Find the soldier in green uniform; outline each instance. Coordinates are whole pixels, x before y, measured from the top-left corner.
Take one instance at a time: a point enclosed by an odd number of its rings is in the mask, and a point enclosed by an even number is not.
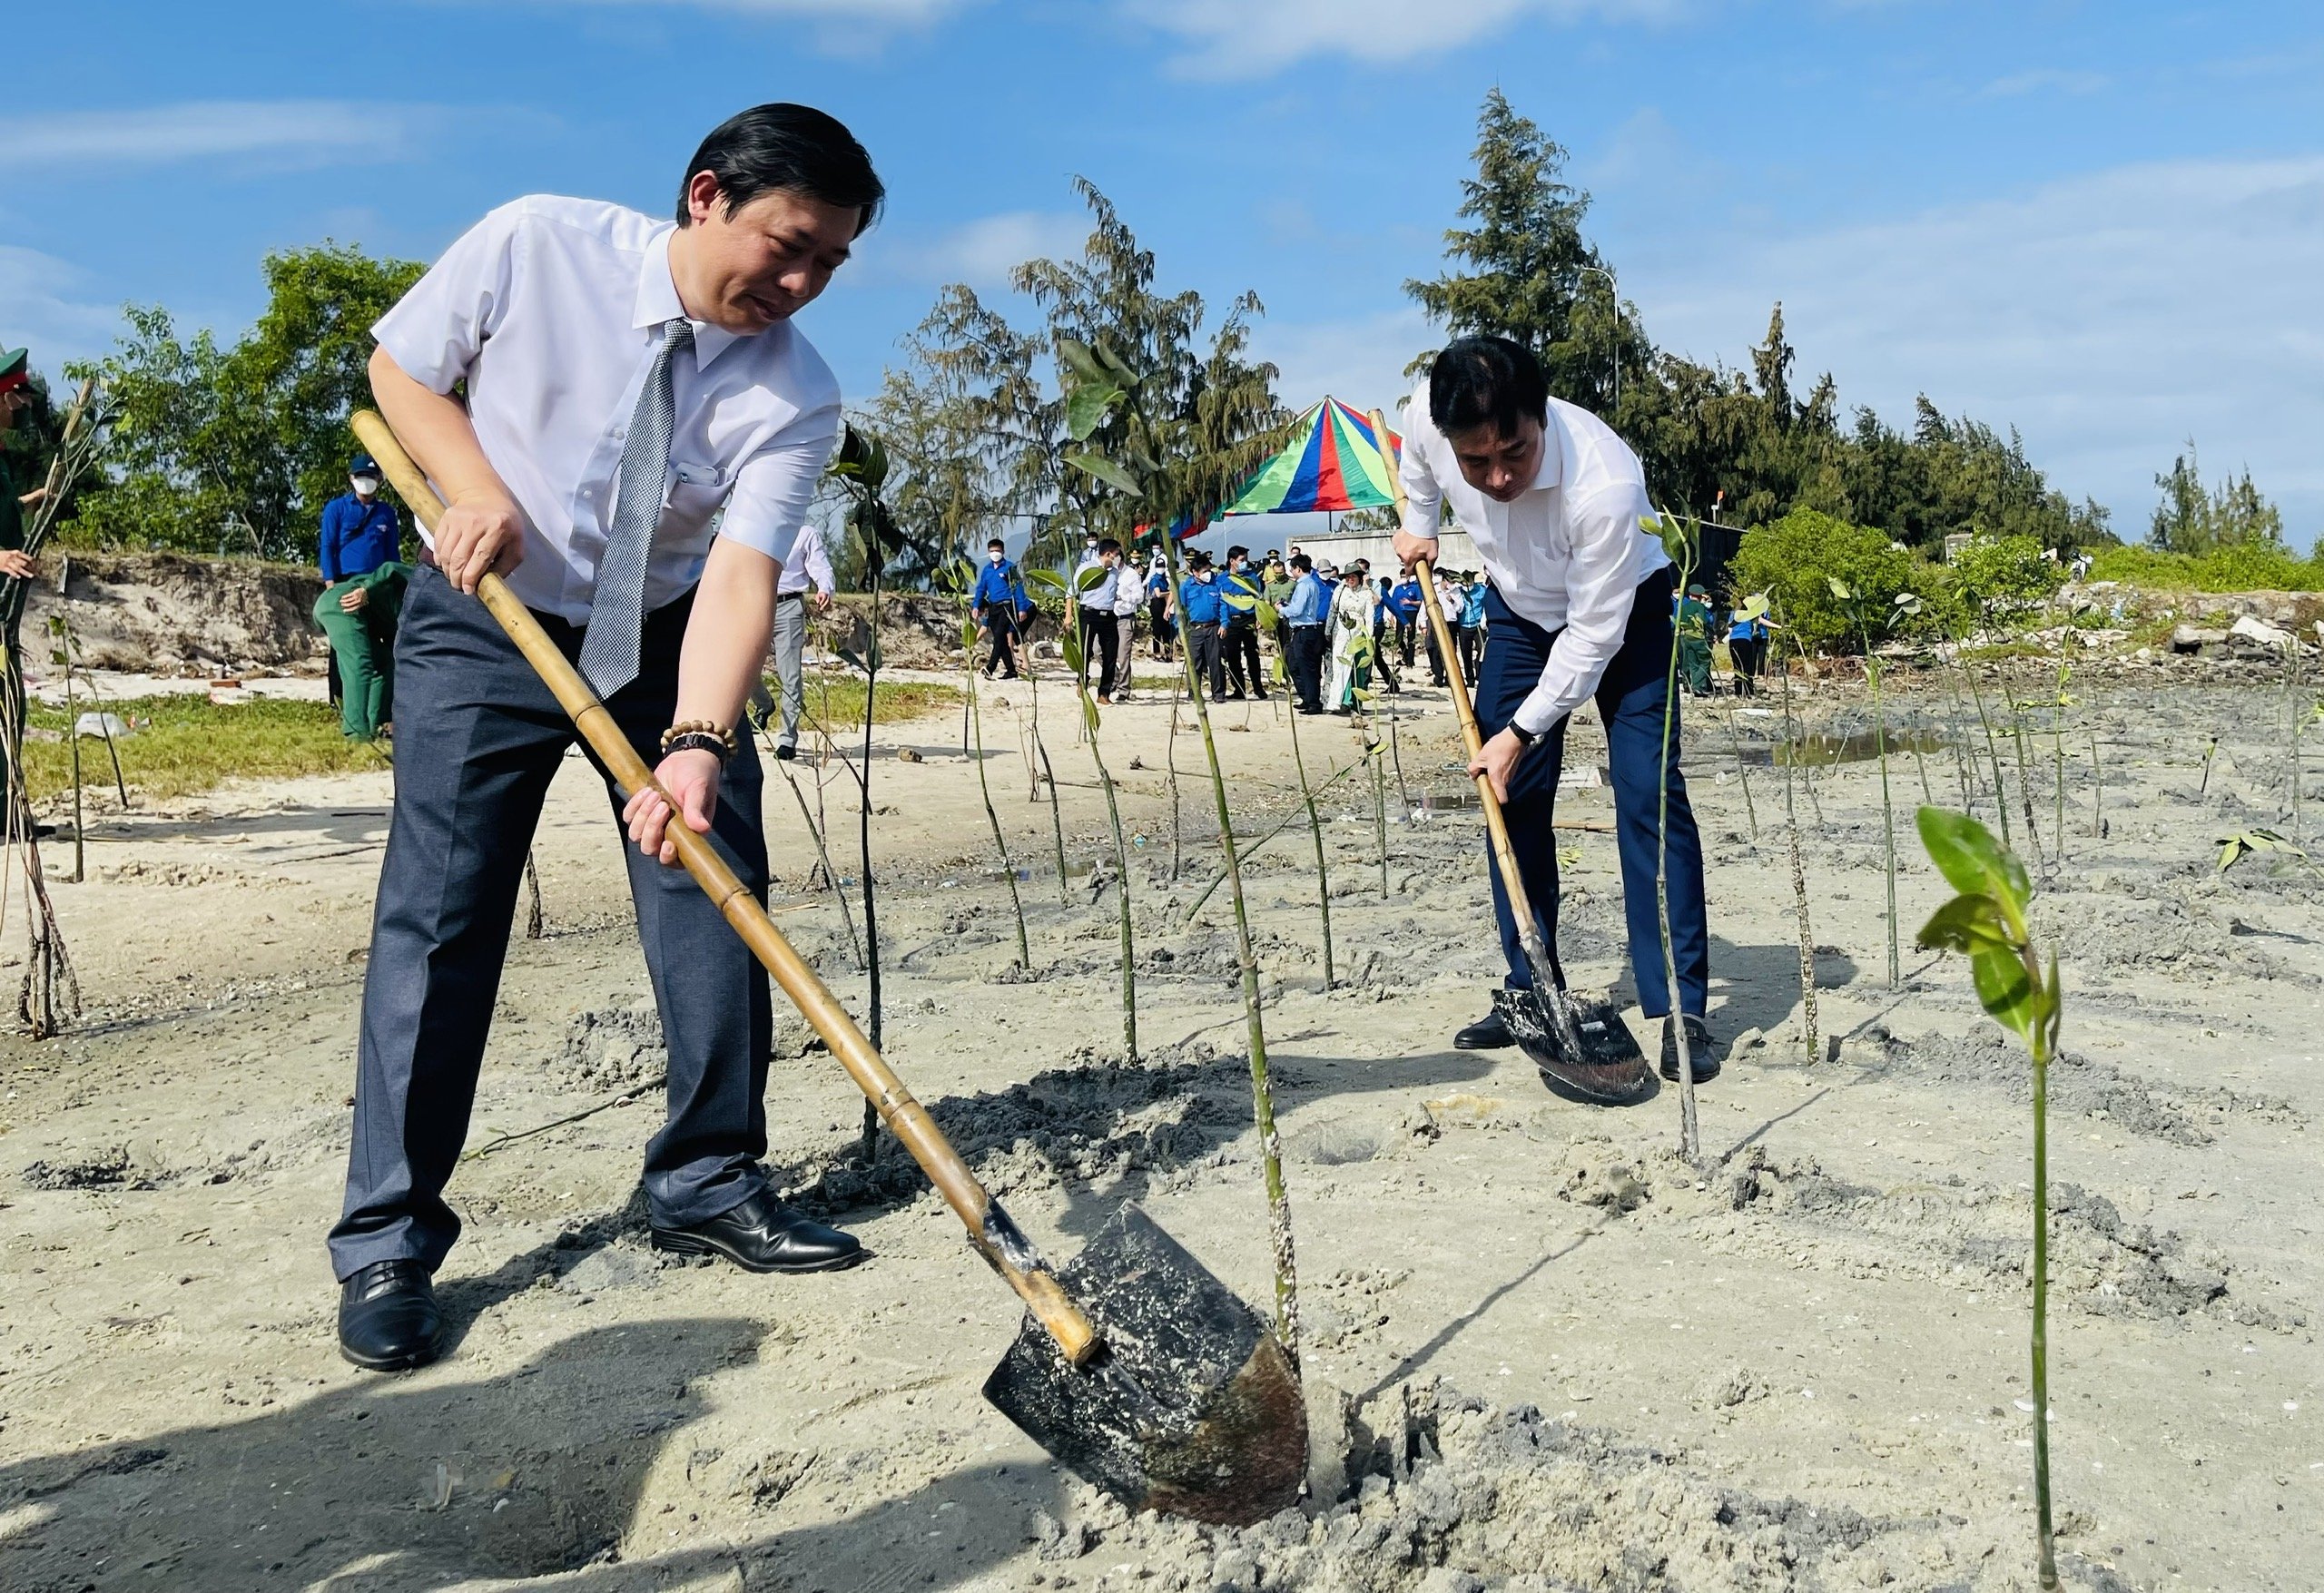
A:
[[[1699,698],[1709,696],[1712,687],[1711,674],[1713,656],[1708,630],[1711,615],[1708,595],[1702,585],[1690,586],[1676,610],[1680,668],[1688,693]]]

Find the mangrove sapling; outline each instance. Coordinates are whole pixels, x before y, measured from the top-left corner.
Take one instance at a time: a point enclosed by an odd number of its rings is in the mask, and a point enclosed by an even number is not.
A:
[[[825,840],[823,827],[807,803],[806,797],[787,762],[777,762],[800,810],[819,861],[817,870],[837,904],[854,964],[859,969],[866,968],[866,959],[840,878],[831,860]],[[820,806],[820,782],[817,800]]]
[[[1795,912],[1798,941],[1803,1031],[1802,1056],[1809,1063],[1818,1060],[1817,989],[1814,948],[1796,801],[1797,759],[1786,758],[1784,786],[1789,871],[1795,897]],[[1794,716],[1790,665],[1778,655],[1776,661],[1781,674],[1781,693],[1785,742],[1796,749],[1800,732]]]
[[[1691,1165],[1699,1165],[1701,1157],[1691,1045],[1682,1010],[1669,903],[1668,880],[1669,790],[1671,779],[1678,700],[1681,633],[1686,595],[1699,549],[1683,519],[1667,514],[1641,518],[1642,528],[1659,536],[1678,571],[1679,606],[1675,613],[1666,676],[1658,776],[1656,888],[1657,918],[1669,1006],[1668,1023],[1677,1054],[1681,1119],[1680,1155]]]
[[[74,865],[71,882],[83,883],[85,872],[84,795],[77,705],[74,693],[75,683],[64,617],[61,615],[50,617],[47,629],[57,643],[52,660],[61,666],[64,685],[66,730],[73,794],[74,827]]]
[[[1300,817],[1300,810],[1296,809],[1256,840],[1238,848],[1238,859],[1246,863]],[[1220,885],[1226,883],[1226,873],[1223,866],[1185,910],[1181,920],[1181,928],[1190,924]],[[1366,761],[1360,759],[1336,770],[1324,782],[1314,787],[1313,797],[1322,799],[1341,781],[1358,768],[1368,766]]]
[[[1127,1060],[1133,1065],[1138,1060],[1136,1018],[1134,939],[1128,857],[1115,786],[1098,744],[1099,712],[1089,687],[1085,656],[1077,630],[1068,626],[1061,638],[1061,649],[1072,677],[1081,710],[1083,726],[1108,811],[1117,872],[1123,1021]],[[1092,565],[1082,572],[1078,584],[1083,592],[1101,583],[1107,575],[1103,565]]]
[[[884,443],[848,424],[829,468],[841,478],[852,499],[851,520],[862,544],[869,577],[869,630],[862,654],[841,647],[839,656],[863,674],[866,682],[860,768],[852,769],[859,789],[861,877],[863,903],[867,990],[866,1035],[875,1051],[882,1043],[882,989],[871,823],[873,809],[871,794],[878,674],[883,662],[881,643],[881,575],[900,539],[881,492],[890,467]],[[878,1106],[867,1096],[860,1136],[860,1156],[867,1165],[877,1158],[879,1121]]]
[[[1918,811],[1919,831],[1931,859],[1959,894],[1936,910],[1917,937],[1923,949],[1962,952],[1969,957],[1975,991],[1984,1011],[2019,1036],[2028,1049],[2033,1077],[2033,1202],[2031,1369],[2038,1580],[2045,1590],[2060,1587],[2054,1557],[2050,1471],[2046,1324],[2048,1219],[2046,1136],[2046,1075],[2062,1025],[2063,997],[2055,949],[2043,956],[2033,943],[2024,915],[2033,890],[2024,865],[1974,819],[1925,806]]]
[[[2214,757],[2218,748],[2220,737],[2216,732],[2210,734],[2201,761],[2201,777],[2199,785],[2199,801],[2207,795],[2208,782],[2211,774]]]
[[[526,860],[524,878],[527,895],[527,919],[523,933],[525,939],[534,940],[541,939],[545,934],[545,914],[535,855],[532,850],[528,849]]]
[[[1853,589],[1836,576],[1827,578],[1834,595],[1853,608],[1865,649],[1864,661],[1874,720],[1876,745],[1883,802],[1884,837],[1884,865],[1886,908],[1888,988],[1896,989],[1900,982],[1900,956],[1896,901],[1896,861],[1892,798],[1887,754],[1886,722],[1880,687],[1880,671],[1867,620]],[[1917,614],[1920,601],[1911,594],[1899,594],[1896,599],[1896,613]]]
[[[1955,662],[1969,688],[1986,748],[1997,814],[2003,830],[2002,844],[2005,847],[2012,843],[2007,796],[1998,756],[1995,733],[1974,672],[1968,664],[1966,637],[1965,634],[1955,637]]]
[[[2020,780],[2019,792],[2021,808],[2035,869],[2046,877],[2050,867],[2043,857],[2039,842],[2038,826],[2032,805],[2030,765],[2026,743],[2024,709],[2026,705],[2014,691],[2006,693],[2012,715],[2012,733]]]
[[[1305,766],[1297,723],[1300,715],[1295,707],[1289,716],[1290,736],[1295,756],[1295,771],[1300,786],[1301,799],[1313,840],[1318,890],[1318,901],[1324,959],[1324,988],[1327,993],[1335,984],[1330,911],[1330,885],[1324,839],[1314,792]]]
[[[1203,742],[1235,921],[1249,1053],[1255,1122],[1267,1201],[1275,1274],[1275,1337],[1295,1371],[1299,1363],[1295,1252],[1268,1064],[1257,966],[1223,766],[1200,682],[1194,673],[1194,647],[1179,648],[1183,674]],[[1078,447],[1064,462],[1121,493],[1146,510],[1149,523],[1167,527],[1183,504],[1147,501],[1148,485],[1162,474],[1157,460],[1173,456],[1171,441],[1146,413],[1140,393],[1145,379],[1111,349],[1060,337],[1058,341],[1061,377],[1067,390],[1068,428]],[[1123,437],[1110,457],[1088,441],[1118,406]],[[1161,537],[1171,589],[1184,590],[1175,537]]]
[[[1015,870],[990,794],[981,724],[980,700],[978,693],[979,675],[975,662],[975,647],[979,628],[970,611],[973,575],[963,559],[954,559],[949,573],[949,584],[955,594],[961,624],[966,725],[978,775],[980,794],[1010,900],[1019,949],[1019,967],[1031,970],[1029,935]]]
[[[1036,788],[1046,785],[1050,810],[1058,885],[1061,905],[1070,906],[1065,847],[1062,836],[1061,813],[1058,788],[1040,729],[1037,657],[1029,637],[1026,643],[1024,673],[1029,694],[1032,745],[1040,768]],[[1049,570],[1028,571],[1028,581],[1045,586],[1066,598],[1069,616],[1073,600],[1063,579]],[[1069,624],[1061,629],[1061,635],[1071,634],[1073,628]]]
[[[1748,779],[1748,765],[1744,758],[1735,721],[1733,698],[1730,694],[1724,713],[1745,801],[1751,836],[1755,844],[1759,838],[1759,830]],[[1763,592],[1748,595],[1734,612],[1733,618],[1738,622],[1754,622],[1763,619],[1768,612],[1769,597]]]
[[[2069,666],[2062,660],[2058,667],[2056,697],[2053,708],[2053,856],[2062,869],[2064,860],[2065,762],[2064,740],[2066,715],[2074,700],[2065,690],[2070,673]]]
[[[2278,832],[2270,830],[2260,829],[2237,833],[2220,840],[2221,851],[2217,866],[2217,875],[2222,877],[2244,857],[2259,851],[2270,851],[2304,860],[2308,855],[2303,849]]]

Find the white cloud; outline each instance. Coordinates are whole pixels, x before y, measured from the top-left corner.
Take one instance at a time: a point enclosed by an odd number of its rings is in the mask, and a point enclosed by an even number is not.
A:
[[[411,152],[429,120],[447,113],[436,107],[315,100],[261,102],[211,101],[133,109],[22,114],[0,147],[0,169],[55,169],[91,166],[150,167],[192,162],[254,158],[296,165],[332,164],[354,161],[398,158]]]
[[[1375,65],[1443,54],[1499,33],[1523,18],[1571,24],[1593,17],[1614,21],[1660,22],[1689,9],[1690,0],[1468,0],[1434,7],[1415,7],[1407,0],[1120,0],[1128,16],[1180,40],[1185,51],[1169,64],[1182,74],[1207,78],[1246,79],[1265,77],[1312,55],[1335,55]]]
[[[1379,407],[1393,410],[1413,389],[1416,380],[1403,374],[1404,366],[1418,353],[1439,345],[1443,339],[1415,306],[1406,304],[1374,315],[1327,322],[1291,322],[1265,318],[1254,327],[1253,349],[1257,358],[1274,362],[1281,371],[1275,387],[1281,402],[1296,412],[1328,394],[1362,411]]]
[[[2298,542],[2324,531],[2324,465],[2315,371],[2324,367],[2324,325],[2316,313],[2315,284],[2324,280],[2324,155],[2274,160],[2171,162],[2121,167],[2046,183],[2015,195],[1809,233],[1728,236],[1716,251],[1669,239],[1662,260],[1624,271],[1623,282],[1658,340],[1676,349],[1739,363],[1778,299],[1807,378],[1829,368],[1846,403],[1869,403],[1893,422],[1908,422],[1915,394],[1925,391],[1941,409],[2023,429],[2030,456],[2070,495],[2092,495],[2114,508],[2118,531],[2138,533],[2155,497],[2151,479],[2191,434],[2213,471],[2249,465],[2261,487],[2282,502]]]
[[[1079,255],[1091,226],[1088,214],[1019,211],[979,217],[938,235],[915,238],[908,234],[875,233],[859,247],[865,259],[867,279],[931,285],[960,281],[985,292],[1005,290],[1012,268],[1030,259]]]
[[[66,360],[94,356],[109,349],[120,323],[118,307],[90,302],[74,296],[82,281],[82,273],[64,261],[29,249],[0,245],[0,347],[28,346],[33,366],[56,379]]]

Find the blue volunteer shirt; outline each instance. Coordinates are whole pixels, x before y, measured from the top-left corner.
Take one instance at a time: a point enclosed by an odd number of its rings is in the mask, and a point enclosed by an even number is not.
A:
[[[1189,576],[1182,585],[1179,596],[1180,611],[1188,624],[1215,624],[1220,622],[1224,606],[1216,585]]]
[[[1486,586],[1482,581],[1476,581],[1469,585],[1460,613],[1459,624],[1464,628],[1480,628],[1483,625]]]
[[[980,572],[972,597],[973,605],[980,607],[1020,609],[1027,605],[1017,568],[1012,561],[1004,560],[997,564],[988,561]]]
[[[1417,579],[1405,582],[1393,587],[1387,598],[1388,605],[1400,623],[1409,623],[1413,621],[1422,606],[1423,597]]]
[[[375,498],[368,504],[350,491],[329,501],[321,514],[319,553],[320,568],[327,584],[368,575],[398,556],[400,527],[393,507]]]

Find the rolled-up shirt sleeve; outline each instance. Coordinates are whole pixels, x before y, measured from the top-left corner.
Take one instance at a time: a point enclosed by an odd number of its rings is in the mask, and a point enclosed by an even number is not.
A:
[[[787,565],[809,512],[818,482],[838,441],[842,412],[836,401],[803,414],[741,465],[717,534]]]
[[[1512,723],[1530,733],[1542,734],[1595,692],[1604,673],[1622,645],[1640,576],[1638,549],[1641,519],[1652,513],[1643,486],[1625,481],[1608,487],[1569,512],[1573,544],[1568,575],[1568,616],[1536,687],[1519,707]]]
[[[525,215],[521,202],[494,210],[462,236],[372,328],[373,336],[404,373],[440,395],[448,395],[468,372],[485,340],[499,328],[513,292],[522,246]]]
[[[1435,435],[1433,426],[1416,424],[1413,418],[1414,399],[1407,405],[1403,433],[1404,442],[1398,468],[1407,499],[1401,530],[1408,535],[1431,540],[1438,538],[1443,497],[1425,439]]]

